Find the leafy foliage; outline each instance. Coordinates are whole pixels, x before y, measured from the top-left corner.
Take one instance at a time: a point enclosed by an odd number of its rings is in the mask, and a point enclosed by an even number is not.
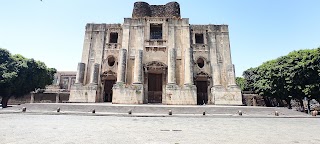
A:
[[[32,91],[37,88],[45,88],[45,86],[52,83],[54,73],[56,73],[56,70],[52,68],[47,68],[45,64],[42,62],[31,59],[26,58],[21,55],[11,55],[7,50],[0,48],[0,95],[2,98],[2,102],[3,107],[6,107],[8,101],[11,96],[19,97],[24,95]]]
[[[246,86],[246,82],[244,78],[242,77],[236,77],[236,84],[240,87],[243,92]]]
[[[285,56],[280,57],[274,60],[270,60],[255,68],[251,68],[243,72],[243,76],[247,84],[248,88],[253,90],[263,96],[267,96],[283,100],[289,100],[293,98],[301,100],[305,97],[318,99],[319,101],[320,95],[320,48],[315,49],[309,49],[294,51]]]

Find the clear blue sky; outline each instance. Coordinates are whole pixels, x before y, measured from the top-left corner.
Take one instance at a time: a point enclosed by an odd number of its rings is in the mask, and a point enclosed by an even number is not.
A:
[[[232,60],[236,67],[236,75],[241,76],[243,71],[251,67],[256,67],[265,61],[285,55],[291,51],[308,48],[315,48],[320,46],[320,0],[209,0],[205,1],[197,0],[185,0],[179,1],[181,9],[181,14],[183,18],[189,18],[191,24],[229,24],[232,58]],[[122,23],[124,17],[131,17],[134,0],[43,0],[43,3],[39,0],[0,0],[0,47],[8,49],[12,54],[21,54],[26,57],[31,58],[45,62],[47,66],[56,68],[61,71],[76,71],[77,63],[81,60],[84,32],[86,23]],[[154,1],[146,0],[150,4],[164,4],[170,1],[160,0]]]

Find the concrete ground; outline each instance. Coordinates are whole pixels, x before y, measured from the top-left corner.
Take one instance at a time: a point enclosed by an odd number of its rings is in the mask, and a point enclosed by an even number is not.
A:
[[[65,143],[69,144],[88,143],[182,143],[203,143],[232,144],[238,143],[255,144],[289,144],[293,143],[306,144],[320,144],[320,139],[319,135],[320,119],[317,117],[301,118],[291,118],[269,117],[264,118],[244,117],[207,117],[205,116],[199,117],[141,117],[105,116],[61,115],[47,115],[28,113],[0,113],[0,143],[6,144],[47,143]]]

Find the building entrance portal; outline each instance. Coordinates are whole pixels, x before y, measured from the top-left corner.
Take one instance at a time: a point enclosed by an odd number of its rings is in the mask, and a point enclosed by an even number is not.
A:
[[[104,72],[101,76],[101,80],[103,85],[103,92],[101,96],[103,102],[112,102],[113,89],[112,91],[113,86],[116,82],[116,75],[115,73],[111,71],[106,71],[108,72]]]
[[[104,102],[112,102],[112,88],[116,81],[114,80],[105,80],[104,87]]]
[[[162,99],[163,85],[165,83],[165,79],[166,77],[165,73],[167,69],[167,65],[161,62],[156,61],[152,61],[145,64],[144,65],[144,70],[146,77],[145,78],[147,100],[145,101],[148,103],[162,103]]]
[[[155,74],[149,73],[148,76],[148,103],[162,103],[162,74]]]
[[[208,103],[208,98],[209,84],[210,78],[209,74],[203,72],[199,72],[201,73],[198,73],[194,80],[195,84],[197,88],[197,105],[209,104]]]
[[[197,105],[201,105],[209,103],[208,102],[208,82],[206,81],[196,81],[195,84],[196,82],[197,92]]]

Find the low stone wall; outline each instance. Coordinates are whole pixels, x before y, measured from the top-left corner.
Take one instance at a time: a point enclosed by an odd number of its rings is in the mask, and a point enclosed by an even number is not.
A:
[[[242,95],[243,99],[243,104],[246,106],[266,106],[263,96],[259,96],[258,94],[244,94]]]
[[[243,105],[241,91],[238,87],[229,87],[226,89],[222,87],[218,86],[220,87],[213,87],[211,88],[212,98],[213,98],[212,102],[217,105]]]
[[[32,103],[56,103],[56,94],[54,93],[37,93],[35,94],[34,95],[34,102]],[[8,102],[9,105],[15,105],[19,104],[30,103],[31,98],[31,94],[28,94],[22,97],[17,98],[13,97],[10,98]],[[59,99],[60,97],[59,103],[66,102],[69,100],[69,93],[60,93],[59,95]]]
[[[17,98],[13,97],[10,98],[8,102],[8,105],[15,105],[27,103],[30,103],[31,96],[32,95],[28,94],[26,95],[25,95],[22,97]]]

